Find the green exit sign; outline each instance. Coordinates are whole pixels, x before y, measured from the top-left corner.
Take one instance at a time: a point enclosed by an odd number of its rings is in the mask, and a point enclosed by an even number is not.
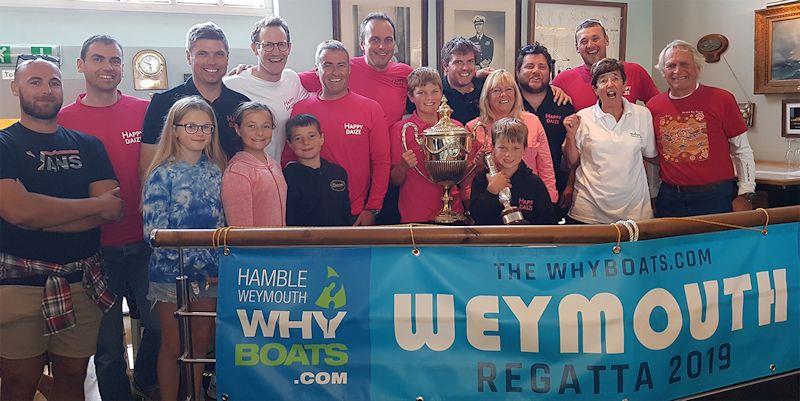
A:
[[[32,46],[31,49],[31,54],[38,55],[52,55],[53,51],[53,48],[49,46]]]
[[[9,45],[0,45],[0,63],[5,64],[11,64],[11,46]]]

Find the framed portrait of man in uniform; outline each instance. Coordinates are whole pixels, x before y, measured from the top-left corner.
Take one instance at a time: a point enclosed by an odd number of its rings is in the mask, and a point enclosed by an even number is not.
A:
[[[444,0],[437,2],[437,49],[441,48],[445,42],[456,36],[463,36],[476,44],[480,50],[476,63],[480,69],[487,67],[513,69],[514,65],[515,50],[520,47],[521,13],[521,0],[500,0],[488,2],[484,0]]]
[[[333,38],[339,40],[349,49],[351,56],[359,56],[363,55],[360,45],[359,29],[361,21],[370,13],[379,12],[388,15],[393,21],[395,25],[395,50],[394,61],[405,63],[415,68],[428,64],[427,44],[428,30],[428,0],[332,0],[333,12]]]

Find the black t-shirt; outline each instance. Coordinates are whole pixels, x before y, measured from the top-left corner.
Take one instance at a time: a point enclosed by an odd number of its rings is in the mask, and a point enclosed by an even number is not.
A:
[[[555,224],[554,210],[546,187],[542,180],[528,168],[522,160],[517,170],[511,178],[511,205],[519,208],[523,216],[530,224],[539,225],[546,225]],[[488,182],[485,169],[476,173],[472,185],[469,211],[476,225],[503,225],[501,213],[503,209],[499,201],[498,196],[487,191]]]
[[[46,195],[58,198],[77,199],[90,197],[89,185],[94,182],[116,178],[112,165],[101,142],[95,137],[61,127],[53,134],[40,133],[27,129],[18,122],[0,132],[0,179],[12,179],[20,181],[28,192]],[[19,257],[64,264],[76,261],[91,256],[100,249],[100,227],[78,233],[59,233],[40,231],[30,231],[11,224],[0,218],[0,248],[2,252]]]
[[[291,163],[284,168],[284,176],[287,183],[287,201],[286,218],[287,226],[350,226],[353,222],[350,206],[346,171],[340,166],[321,158],[321,165],[318,170],[304,165],[298,162]]]
[[[480,105],[479,105],[481,93],[485,80],[474,78],[472,81],[474,88],[470,93],[463,94],[450,87],[449,83],[445,77],[443,80],[443,93],[447,100],[449,105],[453,110],[451,117],[465,125],[470,121],[476,118],[480,115]]]
[[[171,107],[179,100],[188,96],[202,96],[193,83],[193,79],[191,77],[187,82],[165,92],[153,96],[146,113],[142,133],[142,142],[148,144],[158,144],[166,117]],[[232,90],[223,85],[220,96],[210,103],[214,111],[218,126],[220,145],[230,159],[239,149],[235,140],[236,134],[232,119],[234,112],[242,102],[250,101],[248,97]]]
[[[556,188],[560,194],[566,186],[569,174],[568,169],[562,170],[561,165],[563,153],[562,148],[566,135],[566,129],[563,125],[564,118],[575,113],[573,105],[568,103],[560,106],[555,103],[552,89],[548,86],[545,98],[537,110],[535,110],[528,101],[523,98],[523,106],[525,110],[536,115],[539,119],[543,126],[547,136],[554,169],[556,177]]]

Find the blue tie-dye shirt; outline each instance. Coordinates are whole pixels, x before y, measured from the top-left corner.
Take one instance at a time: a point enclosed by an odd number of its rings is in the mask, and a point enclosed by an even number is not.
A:
[[[224,226],[225,222],[220,193],[221,185],[221,172],[217,165],[211,162],[203,155],[199,161],[193,165],[183,161],[171,159],[158,166],[148,177],[144,187],[144,195],[142,204],[145,241],[150,242],[150,234],[153,229],[212,229]],[[205,283],[206,277],[218,277],[218,255],[214,249],[184,249],[184,269],[190,280],[200,283]],[[149,265],[149,281],[160,283],[174,283],[179,272],[178,249],[154,248]]]

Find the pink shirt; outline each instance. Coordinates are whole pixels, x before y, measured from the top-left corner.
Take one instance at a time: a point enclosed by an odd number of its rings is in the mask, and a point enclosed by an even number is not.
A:
[[[420,174],[416,169],[410,167],[407,171],[405,180],[399,189],[398,207],[402,223],[422,223],[431,221],[441,210],[443,206],[442,198],[444,191],[442,186],[431,182]],[[418,128],[420,134],[432,125],[422,120],[415,111],[410,117],[394,124],[390,130],[392,161],[392,165],[398,165],[405,162],[401,156],[406,151],[402,144],[402,127],[408,122],[414,123]],[[406,140],[406,147],[415,153],[418,163],[416,167],[424,174],[429,177],[424,164],[424,158],[421,148],[414,138],[414,131],[413,127],[408,127],[405,134]],[[457,187],[453,187],[450,192],[453,197],[452,207],[454,212],[464,212],[461,194]],[[455,124],[461,126],[460,122],[450,119]]]
[[[389,134],[384,113],[379,104],[373,100],[352,92],[337,100],[323,100],[317,95],[297,103],[293,109],[292,116],[300,114],[312,114],[319,120],[325,141],[320,156],[331,162],[339,165],[347,171],[352,215],[359,215],[364,209],[381,210],[388,184],[390,165]],[[294,152],[286,145],[281,161],[284,166],[290,161],[296,160]]]
[[[552,82],[553,86],[561,87],[571,99],[576,111],[593,106],[597,101],[597,97],[591,84],[591,72],[589,67],[584,64],[559,73]],[[630,102],[635,104],[638,99],[645,103],[660,92],[645,69],[638,64],[630,62],[623,62],[626,76],[626,84],[623,96]]]
[[[367,64],[364,56],[350,58],[350,65],[351,69],[349,87],[353,92],[374,100],[382,107],[386,115],[387,127],[401,119],[405,113],[407,89],[407,78],[413,69],[406,64],[395,62],[390,62],[384,71],[377,71]],[[310,92],[318,92],[322,88],[315,70],[299,73],[302,85]]]
[[[268,155],[266,164],[249,153],[240,151],[230,160],[222,178],[221,196],[227,224],[231,226],[259,227],[270,226],[285,226],[287,186],[280,165]]]
[[[144,118],[149,101],[122,94],[118,90],[119,98],[114,105],[103,107],[90,107],[80,102],[87,94],[80,94],[75,102],[63,108],[58,115],[59,125],[97,137],[103,144],[110,159],[120,186],[120,195],[125,204],[122,221],[104,224],[101,228],[101,242],[103,246],[119,246],[141,241],[143,229],[142,222],[142,214],[139,208],[142,196],[142,188],[138,172],[141,134]]]
[[[542,125],[537,116],[528,112],[521,113],[521,119],[528,128],[528,146],[523,157],[523,159],[527,165],[544,183],[547,189],[552,202],[556,203],[559,195],[556,189],[555,180],[555,175],[549,145],[546,134]],[[480,118],[477,118],[467,123],[467,127],[470,131],[475,133],[477,140],[482,147],[485,138],[489,141],[489,146],[491,149],[491,134],[492,124],[487,125],[485,136],[482,128],[475,132],[475,127]]]

